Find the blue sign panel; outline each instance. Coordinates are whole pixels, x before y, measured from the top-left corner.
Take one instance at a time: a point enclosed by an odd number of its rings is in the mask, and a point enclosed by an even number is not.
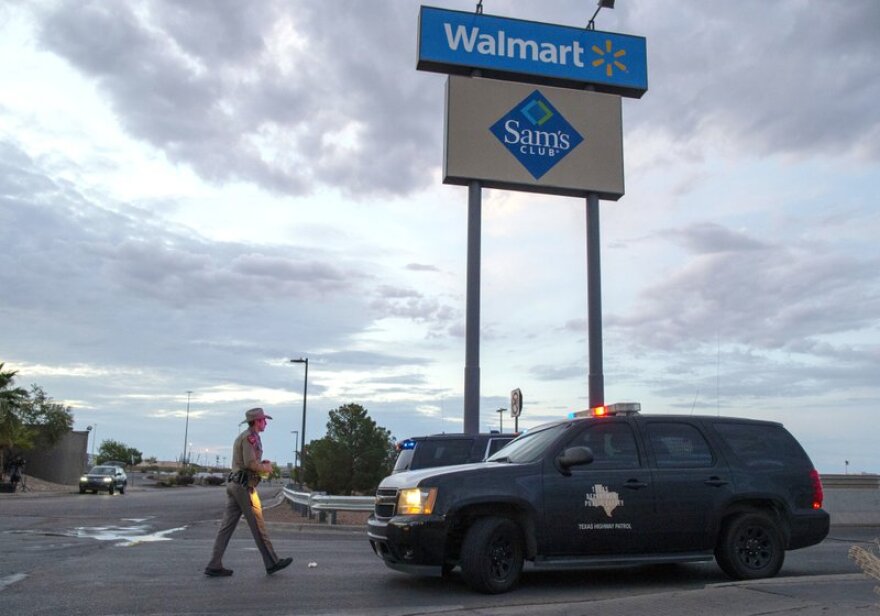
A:
[[[537,181],[582,142],[583,138],[537,89],[490,128],[491,131],[498,139],[528,171]]]
[[[647,91],[646,40],[641,37],[465,12],[423,6],[420,13],[417,69],[454,74],[469,74],[477,70],[485,77],[534,82],[565,87],[583,88],[584,84],[593,85],[597,91],[639,98]]]

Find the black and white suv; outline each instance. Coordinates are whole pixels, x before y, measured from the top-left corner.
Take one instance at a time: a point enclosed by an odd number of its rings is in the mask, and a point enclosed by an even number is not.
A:
[[[517,436],[513,434],[493,433],[478,434],[446,433],[408,438],[397,445],[398,455],[392,472],[395,473],[412,470],[470,463],[483,461],[497,452]]]
[[[604,415],[563,420],[530,430],[483,463],[396,473],[384,479],[378,488],[375,511],[368,521],[368,536],[374,550],[390,568],[412,573],[446,574],[459,565],[464,581],[479,592],[506,592],[518,582],[525,558],[538,567],[581,567],[716,560],[723,571],[736,580],[775,576],[783,564],[785,551],[818,544],[829,534],[829,516],[822,508],[823,493],[819,475],[795,438],[780,423],[732,418],[640,414],[630,407],[604,408]]]

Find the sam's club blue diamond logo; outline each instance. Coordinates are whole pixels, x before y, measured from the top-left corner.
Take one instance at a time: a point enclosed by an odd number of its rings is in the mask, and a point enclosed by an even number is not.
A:
[[[494,124],[490,130],[537,181],[583,141],[582,137],[539,91],[535,91]]]

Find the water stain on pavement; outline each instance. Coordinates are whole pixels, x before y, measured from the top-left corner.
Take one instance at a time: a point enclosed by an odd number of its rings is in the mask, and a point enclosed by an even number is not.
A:
[[[37,530],[18,530],[5,532],[20,534],[29,534],[49,536],[63,536],[113,542],[116,547],[130,547],[145,543],[171,540],[170,534],[185,530],[186,526],[158,531],[152,531],[151,527],[145,524],[133,524],[115,526],[77,527],[70,530],[41,531]],[[144,521],[145,519],[129,520],[123,521]]]
[[[133,525],[127,526],[82,527],[74,528],[72,536],[83,538],[90,538],[98,540],[115,542],[116,547],[129,547],[144,543],[171,540],[170,534],[184,530],[186,526],[159,531],[150,532],[150,527],[146,525]]]

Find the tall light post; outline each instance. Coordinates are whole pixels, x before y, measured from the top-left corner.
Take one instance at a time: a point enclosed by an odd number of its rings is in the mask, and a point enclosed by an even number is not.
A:
[[[295,456],[294,465],[295,469],[298,465],[299,455],[299,431],[293,430],[290,433],[295,435],[295,445],[294,454]]]
[[[188,442],[188,425],[190,406],[190,398],[192,391],[188,390],[187,392],[186,420],[184,444],[183,455],[181,460],[181,464],[182,468],[186,467],[187,446]]]
[[[92,425],[87,426],[87,431],[92,433],[92,438],[93,436],[90,458],[91,456],[91,463],[95,462],[94,461],[94,452],[97,430],[97,423],[95,423],[93,427]]]
[[[290,433],[295,435],[294,463],[293,470],[290,477],[290,482],[294,483],[296,478],[298,477],[297,470],[299,463],[299,431],[293,430]]]
[[[300,434],[300,443],[302,444],[300,452],[300,459],[304,465],[305,454],[304,454],[306,421],[307,403],[308,366],[309,360],[307,356],[306,358],[291,359],[289,363],[301,363],[305,365],[303,392],[303,399],[302,422]]]

